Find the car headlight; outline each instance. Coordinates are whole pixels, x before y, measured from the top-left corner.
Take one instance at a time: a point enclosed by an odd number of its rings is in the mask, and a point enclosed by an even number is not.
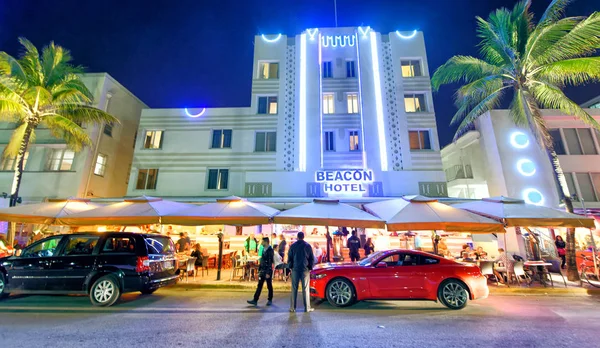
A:
[[[325,273],[319,273],[321,274],[317,274],[311,275],[312,280],[313,279],[321,279],[327,276]]]

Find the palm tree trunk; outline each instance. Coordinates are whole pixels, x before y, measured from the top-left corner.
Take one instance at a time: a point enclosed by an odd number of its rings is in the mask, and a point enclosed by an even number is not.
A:
[[[548,153],[553,169],[555,179],[559,187],[559,198],[563,200],[565,204],[566,212],[573,213],[574,211],[573,205],[566,181],[556,153],[554,150],[549,150]],[[579,281],[580,279],[577,267],[576,258],[575,235],[575,228],[567,228],[566,241],[566,255],[567,277],[569,281]]]
[[[12,189],[11,193],[9,206],[11,207],[16,206],[18,200],[18,196],[21,183],[26,152],[30,141],[33,128],[31,125],[28,125],[24,133],[20,148],[16,159],[17,163],[15,169]],[[15,224],[10,224],[11,228],[9,228],[8,235],[8,239],[10,243],[14,243],[15,229]]]

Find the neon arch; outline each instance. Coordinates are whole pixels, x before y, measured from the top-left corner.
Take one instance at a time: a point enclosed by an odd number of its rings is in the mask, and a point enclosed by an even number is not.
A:
[[[529,159],[522,159],[517,162],[517,169],[521,175],[526,176],[533,176],[536,172],[536,168],[534,162]]]
[[[263,33],[261,36],[263,40],[264,41],[269,43],[273,43],[278,41],[282,36],[282,35],[280,32],[275,38],[271,39],[267,38]]]
[[[189,108],[185,108],[185,112],[188,117],[190,117],[195,118],[200,117],[205,113],[206,109],[207,108],[202,108],[202,111],[197,114],[191,114],[188,109]]]
[[[359,31],[363,38],[367,38],[368,36],[369,31],[371,30],[370,26],[367,26],[366,29],[361,28],[363,27],[358,27],[358,31]]]
[[[318,28],[315,28],[311,29],[307,29],[307,34],[308,32],[309,38],[312,42],[313,41],[317,32],[318,32]]]
[[[398,36],[399,37],[403,39],[411,39],[415,37],[417,33],[417,30],[414,30],[411,34],[407,36],[402,34],[397,30],[396,33]]]
[[[539,205],[543,205],[544,203],[544,197],[540,191],[534,188],[529,188],[522,191],[522,196],[526,203],[530,204]]]

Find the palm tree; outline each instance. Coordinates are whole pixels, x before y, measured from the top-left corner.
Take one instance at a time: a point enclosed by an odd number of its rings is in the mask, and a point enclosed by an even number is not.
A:
[[[561,90],[567,85],[579,85],[600,81],[600,57],[591,57],[600,46],[600,13],[596,12],[587,17],[564,17],[564,9],[573,0],[553,0],[536,25],[529,10],[530,0],[518,2],[512,10],[501,8],[491,13],[487,20],[477,17],[477,33],[481,41],[479,45],[481,58],[469,56],[454,56],[436,70],[432,78],[433,89],[437,91],[443,84],[462,83],[455,96],[455,104],[458,109],[452,120],[452,124],[459,124],[455,139],[464,134],[479,116],[499,106],[503,96],[510,92],[512,96],[509,113],[516,125],[529,127],[539,143],[548,153],[554,169],[555,177],[561,188],[559,194],[569,212],[573,212],[573,206],[566,183],[545,122],[540,113],[540,108],[557,109],[568,115],[572,115],[594,128],[600,129],[600,124],[583,109],[565,95]],[[567,259],[569,280],[578,280],[575,256],[574,229],[568,229],[567,234]]]
[[[107,113],[91,106],[94,97],[81,80],[82,68],[71,64],[72,58],[69,51],[51,42],[48,46],[44,47],[40,55],[36,47],[25,38],[19,38],[24,50],[20,58],[15,58],[5,52],[0,52],[0,121],[14,123],[16,127],[3,153],[3,158],[11,158],[16,160],[15,172],[10,199],[10,206],[16,205],[23,172],[23,166],[28,146],[35,140],[36,130],[39,125],[49,129],[54,137],[64,140],[69,148],[77,152],[92,142],[82,124],[118,123],[117,119]]]

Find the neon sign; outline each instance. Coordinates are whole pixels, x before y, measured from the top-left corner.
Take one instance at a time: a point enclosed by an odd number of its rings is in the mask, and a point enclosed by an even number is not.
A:
[[[354,194],[367,192],[367,184],[373,181],[373,170],[341,170],[339,171],[317,171],[315,174],[315,182],[323,184],[325,193]]]
[[[366,27],[366,29],[361,28],[363,27],[358,27],[358,30],[361,34],[363,38],[367,38],[367,36],[370,30],[371,30],[370,26]]]
[[[205,113],[206,109],[207,108],[203,108],[202,111],[197,114],[191,114],[188,109],[189,108],[185,108],[185,112],[188,117],[196,118],[201,116]]]
[[[355,45],[355,41],[356,39],[354,35],[326,35],[321,37],[321,41],[322,47],[330,47],[334,48],[339,46],[340,47],[345,47],[347,46],[351,47]]]
[[[318,28],[313,28],[315,29],[307,29],[307,32],[309,36],[309,39],[312,41],[314,41],[315,36],[318,30]]]
[[[280,32],[275,38],[271,39],[267,38],[263,33],[261,36],[263,40],[264,41],[269,43],[273,43],[278,41],[282,36],[282,35]]]
[[[520,149],[526,148],[529,144],[529,140],[527,136],[524,132],[518,131],[514,131],[510,136],[510,142],[513,147]]]
[[[403,39],[411,39],[415,37],[417,33],[417,30],[415,30],[409,35],[404,35],[402,34],[398,31],[396,31],[397,36]]]

